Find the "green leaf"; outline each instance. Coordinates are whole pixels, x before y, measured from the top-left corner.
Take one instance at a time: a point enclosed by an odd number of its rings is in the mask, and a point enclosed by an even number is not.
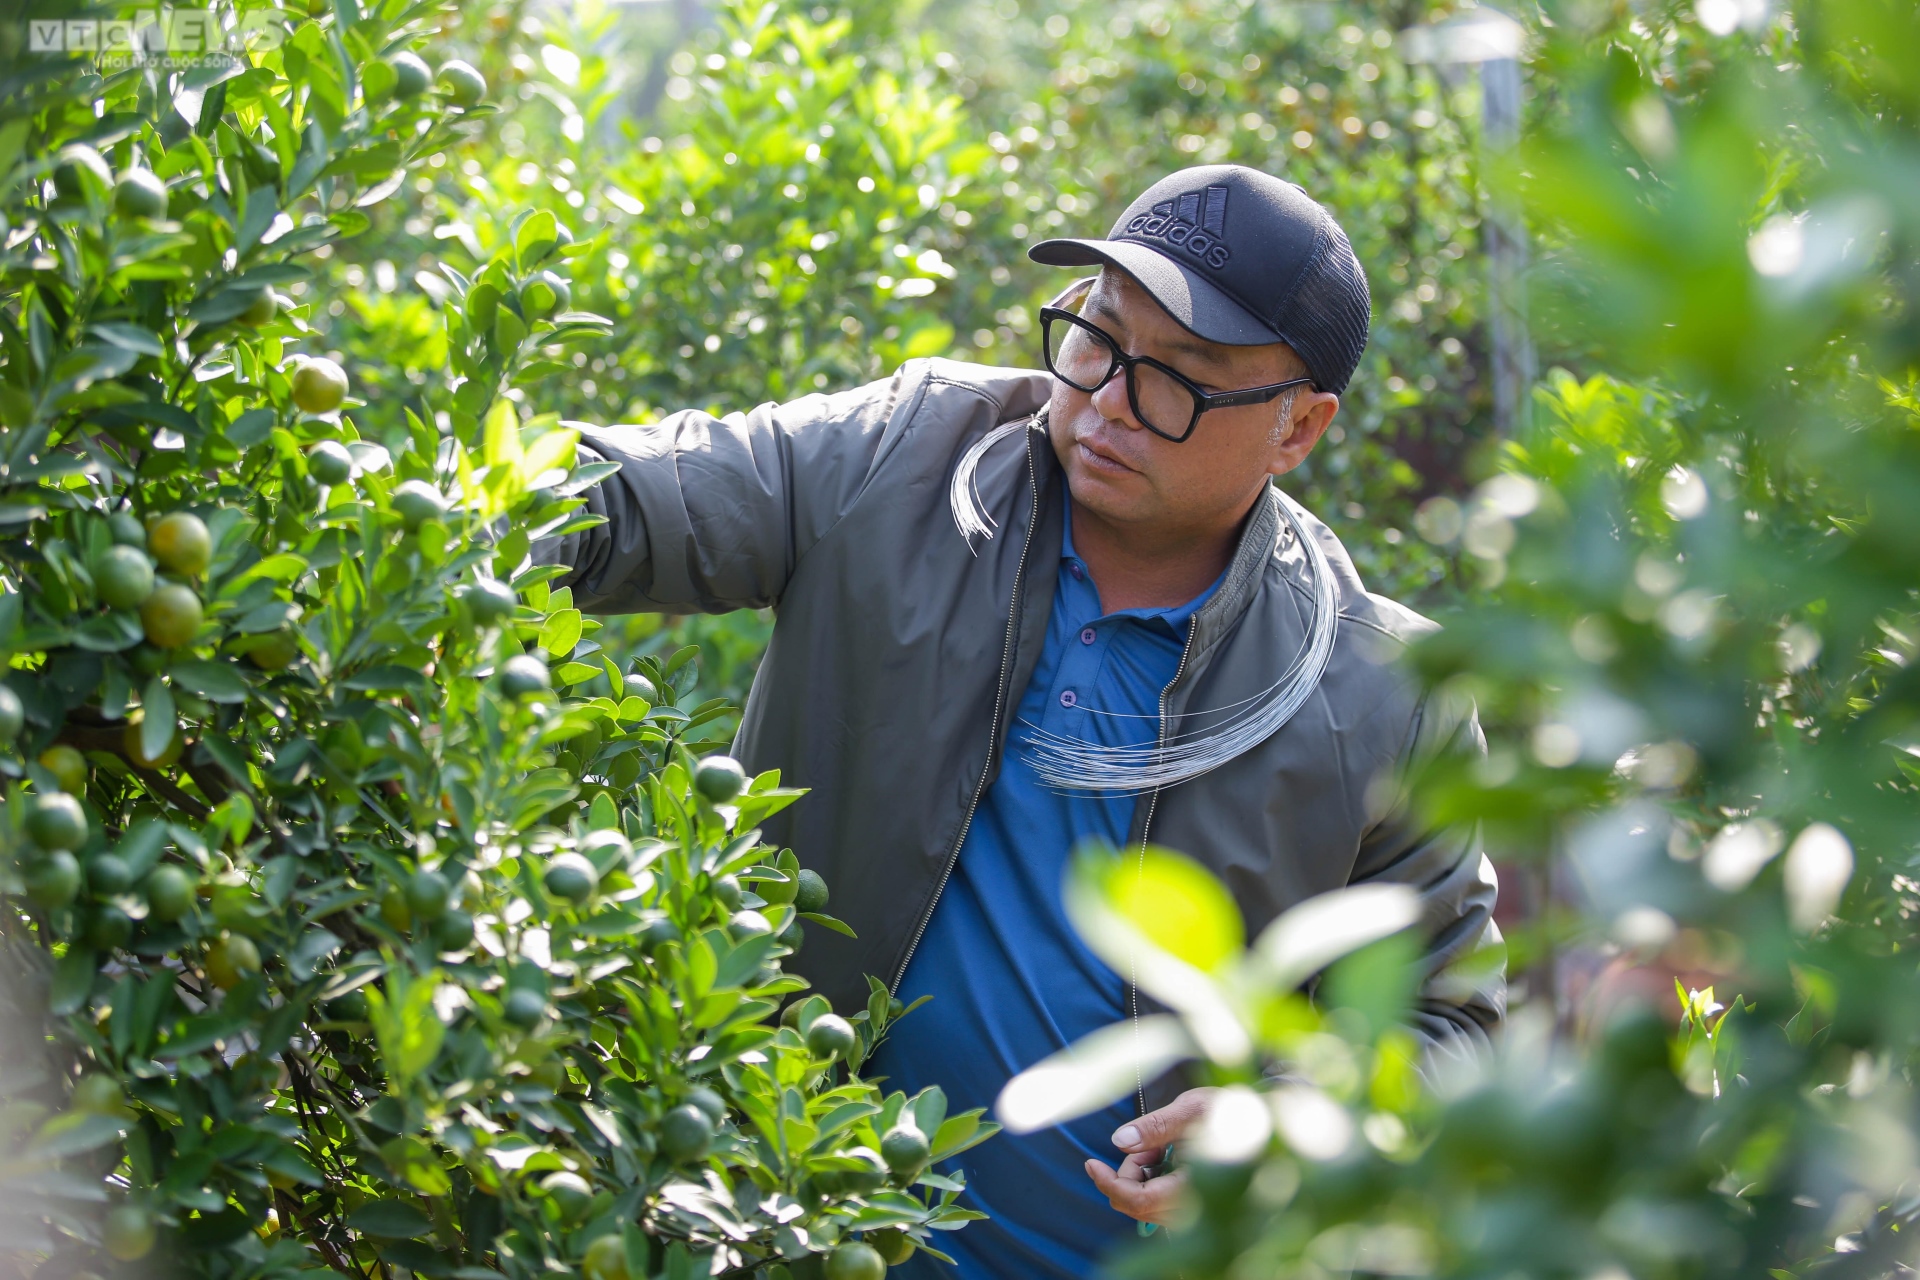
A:
[[[549,427],[534,434],[537,426],[531,425],[523,431],[521,443],[525,451],[518,464],[518,473],[523,485],[531,486],[535,480],[551,471],[564,472],[569,470],[577,454],[579,434],[575,429]]]
[[[25,139],[33,123],[29,118],[21,117],[0,125],[0,173],[8,173],[20,159]]]
[[[544,257],[558,238],[556,218],[551,211],[543,209],[535,212],[522,223],[515,234],[514,242],[516,255],[523,268],[530,267]]]
[[[267,439],[276,420],[274,410],[267,408],[255,408],[242,413],[228,424],[225,434],[230,441],[243,448],[249,448]]]
[[[359,671],[343,680],[342,685],[349,689],[365,691],[378,691],[408,689],[424,683],[425,678],[420,671],[391,664],[381,664]]]
[[[314,977],[319,967],[341,946],[341,939],[328,930],[315,928],[303,934],[290,953],[287,961],[289,971],[297,981],[305,982]]]
[[[311,1187],[321,1187],[326,1186],[325,1179],[298,1149],[289,1144],[284,1143],[277,1146],[262,1162],[265,1168]]]
[[[49,1010],[56,1015],[72,1014],[81,1008],[91,992],[97,969],[97,959],[91,948],[73,945],[55,964],[48,999]]]
[[[109,343],[143,355],[162,357],[165,353],[158,336],[148,330],[129,324],[118,322],[97,322],[89,326],[89,331]]]
[[[1404,884],[1354,885],[1313,897],[1287,910],[1263,931],[1255,947],[1268,979],[1277,989],[1290,990],[1338,958],[1409,927],[1420,919],[1420,901],[1414,889]]]
[[[1196,1054],[1196,1045],[1178,1018],[1160,1013],[1104,1027],[1015,1076],[1002,1090],[996,1103],[996,1114],[1012,1133],[1029,1133],[1097,1111],[1131,1094],[1142,1079],[1153,1080],[1175,1064]],[[922,1130],[939,1133],[938,1121],[931,1130],[922,1116]]]
[[[78,647],[95,652],[121,652],[138,644],[144,637],[137,615],[117,610],[88,618],[72,631],[72,642]]]
[[[842,921],[834,917],[822,913],[808,912],[798,913],[802,919],[819,924],[832,931],[850,938],[858,937],[856,933]]]
[[[564,687],[583,683],[603,673],[601,668],[587,663],[570,661],[556,668],[553,673],[555,681]]]
[[[527,335],[527,329],[523,320],[514,312],[502,305],[498,310],[493,325],[493,332],[496,349],[504,355],[514,352]]]
[[[1088,855],[1076,861],[1071,880],[1079,892],[1068,897],[1085,905],[1097,904],[1157,949],[1203,972],[1215,973],[1242,954],[1245,930],[1236,904],[1224,885],[1196,861],[1178,853],[1152,846],[1120,855]],[[1074,921],[1086,935],[1090,932],[1077,914]]]
[[[613,322],[606,317],[590,312],[571,310],[557,314],[552,320],[556,327],[554,332],[548,335],[549,340],[564,340],[571,337],[603,332],[612,329]]]
[[[825,1114],[815,1124],[820,1139],[825,1139],[860,1120],[879,1113],[882,1107],[869,1101],[855,1100],[841,1103]]]
[[[370,1018],[382,1056],[382,1062],[397,1093],[428,1067],[438,1055],[446,1033],[433,1001],[442,981],[439,970],[408,980],[404,967],[390,964],[388,973],[389,991],[385,994],[371,986],[365,989],[370,1008]]]
[[[572,926],[571,931],[576,937],[603,938],[625,936],[638,930],[642,923],[641,918],[627,910],[613,910],[601,912]]]
[[[514,818],[515,829],[522,829],[555,808],[576,796],[580,788],[567,770],[551,767],[534,771],[523,782],[520,791],[520,803]]]
[[[589,807],[588,826],[590,830],[618,830],[620,825],[618,809],[611,797],[605,791],[595,795]]]
[[[272,601],[249,610],[232,624],[235,630],[245,633],[260,633],[276,630],[299,619],[301,612],[300,606],[290,601]]]
[[[719,988],[739,987],[746,984],[766,960],[773,948],[779,944],[777,938],[770,933],[747,938],[719,959],[717,970],[712,985]]]
[[[265,579],[286,583],[297,579],[308,569],[308,561],[299,555],[283,552],[263,558],[234,579],[223,585],[223,594],[228,594],[253,581]]]
[[[482,460],[492,476],[495,471],[516,471],[522,456],[520,425],[515,404],[503,397],[495,401],[485,418],[482,448]]]
[[[95,411],[93,419],[105,427],[140,425],[169,428],[192,440],[202,433],[201,425],[193,416],[177,406],[157,401],[145,401],[136,403],[114,405]]]
[[[939,1162],[978,1143],[985,1135],[978,1135],[982,1125],[980,1113],[970,1111],[945,1119],[931,1139],[932,1161]],[[991,1131],[998,1127],[989,1124],[985,1127]]]
[[[501,294],[499,289],[484,280],[475,283],[468,292],[465,307],[468,323],[477,332],[486,332],[492,327],[496,318]]]
[[[141,753],[149,759],[159,758],[178,732],[177,716],[171,692],[163,678],[157,675],[149,680],[143,694],[143,718],[141,726]]]
[[[245,702],[249,692],[249,685],[235,664],[216,660],[197,659],[175,664],[169,669],[173,682],[181,687],[205,697],[214,702],[229,703]]]
[[[540,646],[556,659],[570,656],[581,637],[583,623],[581,612],[576,609],[563,609],[550,616],[542,628],[539,639]]]
[[[143,877],[158,863],[166,848],[167,832],[165,823],[151,818],[134,821],[113,849],[127,863],[128,869],[136,879]]]
[[[288,197],[303,194],[325,167],[332,154],[325,131],[319,119],[310,119],[303,137],[301,150],[286,184]]]
[[[600,462],[581,465],[572,471],[569,479],[554,490],[557,496],[564,497],[577,494],[597,484],[608,476],[616,473],[621,469],[619,463]]]
[[[138,353],[117,345],[105,344],[83,344],[61,359],[52,372],[55,381],[71,381],[77,390],[96,382],[118,377],[130,370],[140,357]]]
[[[233,320],[252,305],[255,295],[252,287],[229,281],[187,307],[186,315],[200,326],[212,327]],[[250,207],[240,238],[244,241],[249,233],[256,235],[263,232],[277,210],[269,199],[262,199],[256,203],[266,221],[256,228],[254,224],[254,207]]]
[[[366,1202],[347,1216],[346,1223],[349,1227],[366,1235],[383,1239],[408,1239],[429,1234],[433,1224],[422,1212],[411,1204],[400,1200],[381,1199]]]
[[[913,1097],[911,1105],[916,1124],[924,1134],[936,1134],[945,1120],[947,1105],[947,1100],[943,1090],[937,1086],[930,1086]]]
[[[431,1148],[417,1138],[404,1135],[383,1143],[379,1149],[382,1158],[397,1179],[426,1195],[446,1195],[451,1189],[451,1181]]]
[[[85,1112],[69,1112],[53,1118],[42,1128],[34,1144],[35,1154],[47,1156],[67,1156],[97,1149],[119,1140],[131,1125],[131,1120],[117,1116]]]

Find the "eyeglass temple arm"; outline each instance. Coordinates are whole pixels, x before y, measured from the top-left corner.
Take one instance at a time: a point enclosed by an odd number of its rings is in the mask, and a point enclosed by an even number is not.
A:
[[[1098,279],[1098,275],[1078,279],[1069,284],[1064,290],[1053,298],[1047,305],[1055,308],[1073,310],[1082,302]]]
[[[1223,393],[1209,397],[1209,407],[1222,408],[1249,404],[1269,402],[1294,387],[1312,384],[1312,378],[1298,378],[1261,388],[1248,389],[1243,391]]]

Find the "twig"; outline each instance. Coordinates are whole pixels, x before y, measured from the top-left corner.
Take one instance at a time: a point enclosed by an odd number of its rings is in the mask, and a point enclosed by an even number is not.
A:
[[[121,734],[111,730],[86,727],[69,722],[63,725],[56,737],[56,741],[84,750],[92,750],[112,754],[123,760],[149,792],[197,820],[204,820],[211,810],[196,801],[158,772],[140,765],[129,756],[121,739]]]
[[[307,1242],[315,1248],[333,1269],[356,1280],[365,1280],[364,1273],[349,1265],[336,1248],[324,1235],[325,1222],[321,1221],[317,1212],[309,1209],[284,1189],[274,1188],[276,1207],[283,1224],[297,1221],[306,1228]]]
[[[203,766],[197,766],[189,760],[183,758],[182,766],[195,783],[214,805],[218,805],[227,799],[232,793],[232,788]]]

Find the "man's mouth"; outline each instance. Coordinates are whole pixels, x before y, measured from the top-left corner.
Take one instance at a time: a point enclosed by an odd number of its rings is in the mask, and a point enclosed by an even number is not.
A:
[[[1112,473],[1133,472],[1138,470],[1113,453],[1102,448],[1085,438],[1076,438],[1074,443],[1084,462],[1095,469]]]

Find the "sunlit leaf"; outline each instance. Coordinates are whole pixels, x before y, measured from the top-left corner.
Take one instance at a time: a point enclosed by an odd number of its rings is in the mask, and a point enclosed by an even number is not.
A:
[[[1140,1081],[1156,1079],[1171,1065],[1196,1054],[1196,1046],[1179,1019],[1166,1015],[1153,1015],[1102,1029],[1018,1074],[1003,1087],[995,1104],[995,1115],[1009,1131],[1021,1135],[1103,1109],[1134,1091]]]
[[[1357,885],[1316,896],[1286,911],[1263,931],[1253,949],[1263,966],[1265,979],[1280,988],[1293,988],[1338,958],[1411,926],[1421,917],[1418,893],[1405,884]]]

